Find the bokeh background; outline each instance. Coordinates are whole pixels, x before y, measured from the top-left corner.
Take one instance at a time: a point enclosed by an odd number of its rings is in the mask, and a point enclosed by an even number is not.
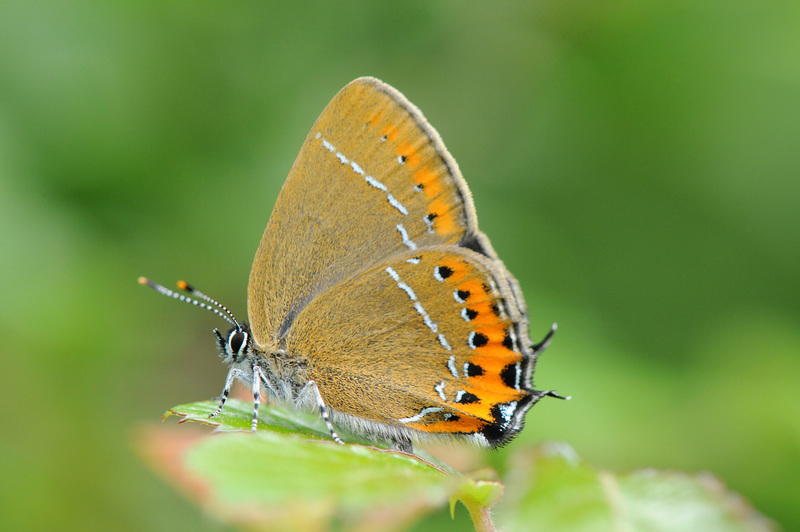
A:
[[[248,269],[275,198],[309,128],[328,100],[353,77],[374,74],[397,87],[419,106],[443,136],[473,191],[482,227],[525,290],[531,313],[532,337],[540,337],[557,320],[560,332],[538,366],[536,384],[575,396],[572,402],[545,401],[530,412],[526,430],[510,447],[548,439],[566,440],[592,465],[620,470],[644,467],[711,471],[790,531],[800,527],[800,2],[689,0],[680,1],[388,2],[310,3],[9,0],[3,4],[0,26],[0,376],[4,425],[0,434],[0,516],[3,530],[225,530],[174,492],[144,466],[132,449],[142,424],[156,423],[166,407],[217,396],[225,378],[210,333],[215,317],[169,301],[135,284],[139,274],[170,284],[183,277],[245,316]],[[419,528],[449,524],[446,510]]]

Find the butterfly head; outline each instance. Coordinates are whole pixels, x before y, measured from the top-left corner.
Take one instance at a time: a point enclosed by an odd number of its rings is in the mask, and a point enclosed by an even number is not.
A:
[[[250,359],[253,355],[252,342],[252,336],[248,324],[243,322],[231,328],[224,336],[217,328],[213,331],[217,341],[217,345],[220,352],[220,356],[223,362],[228,365],[235,365]]]

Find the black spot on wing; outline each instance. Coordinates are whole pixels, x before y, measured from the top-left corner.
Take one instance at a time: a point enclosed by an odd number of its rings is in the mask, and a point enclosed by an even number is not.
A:
[[[506,348],[513,351],[515,346],[514,347],[514,342],[512,337],[509,331],[507,330],[506,329],[502,345]]]
[[[450,277],[454,273],[452,269],[452,268],[442,265],[444,266],[439,266],[436,268],[436,272],[441,279],[446,279]]]
[[[470,335],[468,341],[471,348],[474,349],[479,348],[484,346],[488,343],[489,339],[485,334],[476,332],[473,331]]]
[[[519,381],[518,380],[518,369],[516,363],[512,363],[505,366],[501,372],[501,378],[504,384],[510,388],[514,389]]]
[[[484,374],[484,370],[481,366],[471,363],[467,363],[466,370],[468,376],[473,377],[480,376]]]
[[[456,402],[460,404],[471,404],[479,402],[479,398],[475,395],[466,391],[465,393],[461,395],[460,399]]]

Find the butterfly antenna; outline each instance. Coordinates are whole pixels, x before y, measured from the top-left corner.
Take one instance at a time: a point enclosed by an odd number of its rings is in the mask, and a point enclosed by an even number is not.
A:
[[[237,328],[239,328],[239,323],[232,312],[227,307],[216,300],[197,290],[186,282],[180,279],[177,283],[178,288],[188,292],[199,298],[211,303],[220,309],[222,309],[232,320]]]
[[[164,286],[144,277],[139,277],[138,282],[143,285],[147,286],[166,296],[206,309],[220,316],[237,329],[241,328],[238,322],[231,311],[226,307],[208,296],[196,290],[184,281],[178,281],[177,285],[180,290],[186,291],[193,295],[198,299],[193,298],[172,290]],[[204,303],[201,299],[211,304]]]

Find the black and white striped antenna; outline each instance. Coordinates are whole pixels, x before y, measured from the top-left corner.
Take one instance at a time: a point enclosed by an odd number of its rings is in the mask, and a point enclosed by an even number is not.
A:
[[[170,289],[145,277],[139,277],[138,282],[143,285],[147,286],[166,296],[203,308],[212,312],[224,319],[238,330],[241,330],[241,326],[233,314],[228,308],[212,298],[197,290],[183,280],[177,282],[178,289],[192,294],[195,298],[190,297]]]

